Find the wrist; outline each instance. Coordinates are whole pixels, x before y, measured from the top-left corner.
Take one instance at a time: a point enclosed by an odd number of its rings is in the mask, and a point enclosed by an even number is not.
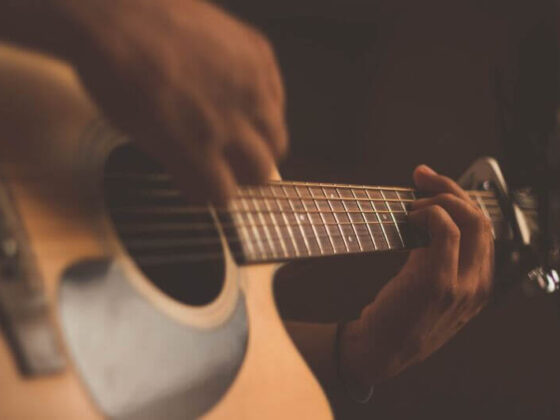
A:
[[[338,377],[340,381],[346,389],[354,401],[365,403],[371,398],[373,391],[373,382],[370,366],[372,360],[370,346],[365,336],[362,323],[359,319],[345,323],[340,323],[338,327],[336,336],[337,354],[337,369]]]

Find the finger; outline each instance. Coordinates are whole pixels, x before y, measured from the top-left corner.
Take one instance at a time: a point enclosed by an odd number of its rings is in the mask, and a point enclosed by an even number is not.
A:
[[[264,140],[258,131],[247,121],[239,118],[236,123],[234,138],[227,143],[223,152],[226,160],[232,169],[235,176],[238,182],[243,184],[255,184],[264,182],[270,178],[275,166],[275,162],[269,146]]]
[[[174,183],[185,193],[185,197],[190,204],[205,204],[209,201],[219,204],[223,204],[235,193],[237,186],[233,174],[224,161],[216,157],[206,158],[206,163],[202,165],[178,148],[160,148],[156,151],[151,148],[141,147],[145,150],[165,167],[173,177]]]
[[[166,159],[165,165],[172,173],[179,188],[186,192],[186,196],[189,202],[195,204],[205,204],[208,200],[216,204],[223,204],[237,192],[237,183],[234,175],[231,169],[223,157],[218,153],[207,154],[206,156],[192,157],[183,153],[180,150],[175,152],[175,156],[171,158]]]
[[[288,132],[286,124],[283,106],[277,102],[269,99],[259,104],[253,110],[251,115],[255,129],[259,132],[266,144],[268,144],[273,155],[276,159],[280,159],[286,154],[288,147]]]
[[[256,28],[248,25],[246,28],[256,47],[259,51],[262,58],[267,65],[263,67],[264,71],[264,76],[275,99],[283,106],[285,99],[285,94],[280,70],[272,44],[264,34]]]
[[[251,96],[253,100],[248,101],[249,108],[255,126],[259,131],[265,140],[269,143],[274,156],[278,159],[286,154],[288,146],[288,132],[285,120],[285,94],[283,81],[273,48],[267,38],[254,28],[248,28],[249,34],[252,38],[262,60],[265,65],[259,66],[259,70],[253,83],[255,88]]]
[[[419,209],[434,206],[439,206],[446,210],[460,230],[461,234],[459,265],[459,272],[466,273],[472,270],[477,270],[481,263],[488,253],[488,247],[491,242],[491,230],[489,222],[482,212],[475,208],[464,200],[450,193],[445,193],[429,198],[419,199],[412,203],[412,209]]]
[[[433,194],[450,193],[472,204],[472,202],[468,194],[456,183],[450,178],[436,173],[435,171],[426,165],[420,165],[415,170],[413,174],[414,184],[423,192]]]
[[[435,205],[439,205],[447,211],[461,230],[461,237],[459,261],[459,277],[465,280],[461,281],[462,297],[456,304],[454,316],[465,316],[469,318],[478,313],[488,300],[492,286],[491,282],[493,261],[493,239],[489,220],[477,209],[452,194],[441,194],[431,198],[419,200],[412,205],[413,209],[423,208]]]
[[[460,233],[459,229],[451,217],[441,206],[433,206],[425,207],[411,211],[408,216],[411,224],[429,232],[430,236],[430,244],[428,250],[428,255],[438,272],[433,274],[439,274],[438,278],[442,281],[454,281],[457,275],[459,252]]]

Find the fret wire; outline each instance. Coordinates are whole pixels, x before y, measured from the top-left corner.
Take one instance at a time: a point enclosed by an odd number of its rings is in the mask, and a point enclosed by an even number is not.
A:
[[[374,246],[375,250],[377,250],[381,249],[381,244],[378,244],[375,238],[375,236],[372,229],[371,228],[370,224],[374,224],[374,222],[368,222],[367,217],[363,216],[365,215],[363,214],[376,213],[375,211],[373,212],[364,211],[361,203],[359,203],[359,207],[362,212],[362,217],[364,218],[366,226],[370,234],[371,239]],[[372,207],[370,202],[368,206]]]
[[[234,198],[273,198],[270,196],[265,195],[261,196],[255,196],[251,194],[238,194],[234,196],[236,197]],[[328,197],[328,199],[339,201],[350,200],[350,199],[354,200],[354,198],[342,197]],[[293,199],[294,200],[300,198],[299,196],[286,195],[286,197],[282,197],[288,199]],[[355,198],[355,200],[360,201],[368,201],[372,199],[367,198]],[[379,201],[386,201],[390,202],[395,201],[395,202],[400,200],[397,199],[389,199],[385,200],[376,200]],[[415,200],[404,200],[406,201],[410,201],[411,202]]]
[[[215,236],[211,236],[195,238],[191,240],[182,238],[176,239],[136,239],[129,242],[135,246],[142,248],[146,248],[150,246],[158,248],[169,246],[195,246],[199,244],[220,244],[220,236],[216,234]],[[243,240],[237,235],[230,236],[224,233],[224,237],[227,239],[228,243],[240,241]],[[492,220],[493,223],[500,223],[504,220]],[[322,237],[328,237],[328,230],[326,235],[318,235]],[[280,238],[274,237],[272,239],[278,239]],[[311,238],[313,236],[307,236]],[[362,222],[361,224],[366,224]]]
[[[353,223],[353,222],[349,215],[350,224],[352,225],[352,230],[354,231],[358,245],[360,249],[360,251],[364,251],[364,248],[360,238],[357,230]],[[347,215],[349,213],[348,208],[346,201],[343,201],[343,205],[346,210]],[[351,194],[355,197],[355,195],[352,189],[350,189]],[[361,213],[358,211],[354,211],[351,213]]]
[[[335,187],[347,189],[368,190],[375,190],[380,191],[382,190],[411,192],[414,190],[408,187],[388,186],[369,186],[344,184],[315,183],[294,181],[269,181],[268,185],[284,186],[282,185],[291,186],[303,185],[302,186],[319,188],[324,187]],[[171,177],[167,174],[161,173],[144,174],[132,173],[114,173],[106,176],[107,179],[117,180],[122,179],[151,179],[171,181]],[[493,191],[477,190],[471,190],[466,192],[470,195],[478,195],[484,197],[494,197],[495,195]]]
[[[416,201],[413,199],[395,199],[389,198],[382,200],[383,199],[367,198],[361,198],[357,197],[351,199],[351,200],[368,202],[368,201],[391,202],[411,202]],[[486,198],[477,196],[469,197],[474,200],[479,199],[483,200],[487,206],[488,205],[499,206],[499,200],[492,198]],[[255,198],[259,199],[264,198],[275,198],[271,196],[255,196],[248,194],[240,194],[234,198]],[[335,201],[343,201],[348,200],[351,198],[333,197],[328,197],[328,199]],[[298,199],[299,197],[290,196],[282,197],[282,198],[287,199]],[[311,197],[316,198],[317,197]]]
[[[249,219],[249,225],[254,234],[254,235],[257,240],[257,244],[263,257],[267,256],[266,255],[265,249],[261,239],[260,234],[253,219],[251,212],[247,211],[248,221]],[[240,202],[243,207],[246,209],[244,210],[249,210],[248,206],[244,199],[239,199],[238,202]]]
[[[362,202],[356,202],[361,214],[361,217],[364,221],[365,226],[370,237],[371,242],[375,251],[380,250],[382,245],[378,244],[371,226],[375,223],[371,222],[368,222],[366,215],[370,213],[376,213],[374,212],[364,211],[364,207]],[[352,193],[356,199],[358,198],[356,194],[354,189],[352,189]],[[366,198],[368,196],[366,192],[362,192]],[[371,207],[371,203],[367,203]]]
[[[393,190],[408,191],[412,189],[408,187],[388,186],[387,187],[381,186],[371,186],[355,185],[347,184],[325,183],[306,182],[298,181],[270,181],[269,184],[274,185],[286,185],[290,186],[303,185],[311,187],[326,188],[353,188],[365,190],[381,190],[379,189]]]
[[[174,223],[166,223],[164,222],[157,224],[157,226],[142,224],[133,224],[125,225],[121,224],[121,232],[126,234],[134,231],[135,232],[146,233],[156,231],[155,227],[165,231],[174,230],[191,230],[214,229],[215,225],[208,223],[204,224]],[[248,227],[252,228],[254,226],[260,227],[265,226],[273,226],[272,224],[258,225],[240,223],[228,225],[221,223],[222,227],[232,227],[236,228],[240,227]],[[324,224],[314,224],[318,226],[340,226],[351,225],[352,223],[341,222],[329,223],[328,222]],[[380,224],[393,225],[394,221],[382,221],[381,223],[377,222],[354,222],[353,224],[359,225],[368,223],[374,225]],[[493,223],[501,223],[505,220],[501,217],[491,217],[490,220]],[[296,224],[288,224],[286,225],[278,225],[281,226],[299,226]],[[312,226],[312,223],[306,223],[301,226]]]
[[[148,190],[137,189],[128,191],[142,196],[173,197],[181,197],[183,193],[179,190],[164,189]],[[469,194],[470,198],[474,200],[478,198],[485,201],[486,204],[493,203],[499,206],[499,200],[490,196],[484,196]],[[361,198],[357,197],[352,200],[361,201],[385,201],[389,202],[396,201],[411,202],[415,200],[407,199],[401,199],[403,200],[387,198],[386,200],[381,200],[373,198]],[[249,193],[240,193],[235,195],[235,198],[276,198],[273,196],[268,195],[258,196]],[[184,208],[194,212],[199,211],[207,211],[207,207],[203,206],[189,206]],[[343,201],[349,199],[342,197],[327,197],[332,200]],[[283,199],[296,199],[297,197],[286,195]],[[413,192],[412,190],[408,190],[405,192]],[[389,190],[388,188],[379,191]],[[215,209],[219,211],[220,207]]]
[[[254,206],[257,211],[257,215],[263,224],[263,229],[265,233],[265,235],[269,240],[271,252],[273,256],[274,257],[275,257],[277,252],[276,247],[273,242],[267,225],[265,224],[263,213],[262,211],[259,211],[259,206],[255,198],[253,198],[252,201]]]
[[[384,189],[388,190],[403,191],[407,192],[413,189],[406,187],[386,186],[369,186],[345,184],[319,183],[282,180],[280,181],[269,181],[267,185],[276,185],[280,186],[285,185],[304,185],[308,187],[313,187],[317,188],[326,187],[330,187],[351,188],[363,190],[379,190]],[[159,172],[146,174],[147,173],[114,173],[106,175],[106,178],[115,180],[124,179],[141,179],[171,181],[172,177],[168,174]],[[474,194],[478,194],[484,196],[492,196],[495,194],[491,191],[477,190],[472,190],[467,193]]]
[[[390,210],[358,211],[346,210],[342,211],[330,210],[305,210],[306,213],[342,213],[358,213],[362,214],[375,213],[390,213]],[[218,214],[248,213],[265,212],[275,213],[279,213],[286,212],[286,210],[256,210],[234,209],[230,209],[226,211],[219,211]],[[132,209],[118,209],[116,210],[112,210],[113,213],[151,213],[147,209],[145,212]],[[491,208],[488,212],[501,213],[500,207],[494,206],[490,206]],[[393,214],[402,213],[399,211],[392,211]],[[178,213],[180,216],[183,212],[176,212]],[[210,214],[208,210],[204,212]],[[183,214],[189,214],[191,213],[185,212]],[[487,209],[490,207],[486,205]],[[407,213],[406,209],[404,213]]]
[[[396,189],[404,191],[407,191],[411,188],[403,187],[394,187],[372,186],[363,185],[341,184],[334,184],[298,181],[277,180],[272,180],[267,183],[273,185],[303,185],[309,187],[321,187],[325,186],[327,187],[331,186],[345,188],[368,189]],[[128,179],[150,179],[171,181],[172,177],[170,175],[163,172],[142,173],[128,172],[118,172],[105,175],[109,179],[117,179],[121,178]],[[492,194],[492,191],[485,191],[481,190],[480,193],[487,194]]]
[[[339,231],[341,235],[343,242],[347,252],[350,252],[350,248],[348,244],[343,231],[340,225],[340,223],[336,223]],[[330,201],[331,198],[333,198],[334,194],[331,194],[331,196],[328,195],[325,188],[322,188],[323,192],[327,198],[327,202],[332,212],[334,213],[334,209]],[[337,218],[336,220],[335,218],[336,222],[338,222]],[[336,189],[333,190],[336,192]]]
[[[233,225],[235,228],[236,224],[239,224],[241,228],[245,233],[244,237],[245,235],[246,240],[245,241],[241,241],[242,247],[243,249],[247,251],[248,257],[251,255],[256,255],[255,249],[248,230],[244,225],[244,223],[237,223],[236,219],[242,218],[241,217],[241,215],[237,215],[235,218],[233,213],[231,217],[233,221]],[[236,206],[235,202],[231,202],[231,206],[235,207]],[[222,222],[222,228],[224,228],[223,224]]]
[[[281,240],[280,243],[284,254],[287,258],[289,255],[289,253],[287,249],[287,246],[284,239],[279,226],[276,219],[271,211],[270,205],[268,199],[264,199],[266,200],[263,200],[265,206],[268,212],[273,223],[275,229],[278,236]]]
[[[400,202],[400,205],[404,213],[408,216],[408,210],[407,210],[405,205],[402,199]],[[400,200],[401,199],[401,195],[397,192],[397,198],[398,196]],[[403,237],[402,239],[404,239]],[[393,216],[394,218],[394,215]],[[404,241],[403,242],[404,244]]]
[[[112,209],[113,213],[129,212],[144,213],[183,213],[188,214],[205,213],[209,213],[210,206],[198,206],[176,205],[168,205],[166,206],[153,206],[148,208],[144,207],[132,206],[117,207]],[[475,197],[476,200],[480,199],[484,203],[487,208],[495,208],[500,209],[500,206],[497,200],[486,200],[481,197]],[[218,213],[231,212],[231,208],[221,208],[212,206]],[[373,199],[358,199],[357,200],[369,202]],[[531,209],[527,207],[520,207],[527,211],[531,211]],[[404,202],[411,202],[415,200],[401,200]],[[337,198],[330,198],[333,200],[341,200]],[[273,196],[268,199],[277,199]],[[384,200],[372,200],[374,201],[382,201]]]
[[[321,219],[323,225],[327,234],[328,239],[334,252],[336,253],[336,249],[335,244],[330,231],[327,227],[327,223],[323,213],[319,210],[319,215]],[[315,198],[314,200],[315,206],[319,209],[319,207],[316,202]]]
[[[307,215],[306,217],[309,219],[312,229],[316,237],[317,237],[317,241],[321,255],[325,255],[325,251],[321,242],[319,238],[319,235],[315,226],[312,222],[311,218]],[[300,192],[296,186],[296,193],[302,200],[302,204],[306,213],[308,213],[305,205],[303,202],[303,198]],[[310,195],[310,200],[313,201],[315,208],[316,208],[318,209],[319,208],[315,206],[315,201],[311,199],[312,195],[310,190],[309,190],[307,186],[304,186],[306,187],[302,187],[307,189]]]
[[[333,249],[333,253],[331,254],[325,254],[328,255],[340,254],[340,252]],[[307,238],[314,238],[314,234],[308,235],[307,234],[303,236]],[[316,254],[308,254],[306,255],[302,255],[305,256],[319,256]],[[328,234],[326,235],[319,235],[322,237],[327,237],[328,235]],[[268,258],[265,255],[264,259]],[[350,250],[349,252],[354,252]],[[228,241],[229,243],[229,238]],[[361,252],[360,250],[359,252]]]
[[[405,247],[404,240],[396,215],[401,213],[388,204],[396,201],[403,210],[403,214],[407,214],[405,203],[415,201],[401,196],[398,191],[409,192],[414,198],[414,190],[405,188],[364,187],[335,184],[322,184],[326,186],[318,188],[321,184],[303,183],[276,183],[283,193],[283,199],[287,200],[296,223],[291,223],[284,210],[274,211],[267,200],[267,190],[263,190],[261,195],[255,195],[251,189],[239,196],[242,207],[229,212],[232,216],[233,224],[239,235],[238,239],[245,243],[244,249],[248,259],[268,259],[269,252],[265,250],[265,245],[270,246],[272,259],[283,255],[289,256],[287,240],[293,243],[296,253],[300,253],[299,248],[304,244],[310,257],[314,254],[309,243],[310,238],[316,240],[320,253],[325,254],[328,242],[332,245],[332,250],[335,254],[343,251],[332,235],[335,231],[328,230],[327,226],[336,224],[341,235],[347,252],[351,252],[356,247],[350,247],[342,226],[349,224],[356,237],[360,250],[366,248],[358,232],[365,233],[365,229],[358,230],[356,225],[366,224],[374,249],[379,249],[372,229],[376,222],[354,222],[355,218],[348,217],[350,223],[328,223],[326,219],[327,215],[360,213],[363,219],[367,213],[375,214],[377,220],[389,247],[391,247],[385,223],[393,223],[401,243]],[[504,222],[498,201],[492,192],[467,191],[468,194],[493,224]],[[299,200],[304,198],[296,185],[302,185],[310,195],[309,199],[310,205],[305,205],[303,211],[296,210],[294,203],[289,201],[293,198],[282,185],[293,185]],[[322,192],[331,211],[311,210],[313,206],[319,210],[317,193],[312,192],[312,187]],[[378,191],[384,199],[371,198],[367,199],[358,197],[353,188],[362,191]],[[369,202],[375,210],[372,212],[351,210],[350,203],[353,207],[356,202],[361,209],[360,202]],[[292,226],[299,228],[303,244],[296,242]],[[333,190],[339,197],[327,196],[326,188],[341,188],[343,192]],[[345,211],[334,211],[333,202],[340,202]],[[393,222],[384,222],[380,216],[388,212]],[[377,203],[386,205],[388,210],[377,210]],[[393,191],[397,193],[397,199],[389,198],[388,194]],[[162,211],[174,210],[179,212],[181,208],[168,207]],[[182,207],[187,212],[199,211],[199,209]],[[280,208],[279,199],[271,188],[276,203]],[[303,214],[309,223],[305,223],[297,216]],[[324,232],[318,230],[319,225],[326,227]],[[249,208],[249,201],[243,198],[248,198],[255,208]],[[309,214],[318,214],[320,218],[312,218]],[[201,212],[208,213],[208,208],[201,208]],[[348,191],[353,197],[344,197]],[[116,209],[124,212],[131,209]],[[273,217],[278,213],[282,218]],[[329,239],[323,243],[321,238]],[[202,225],[190,225],[198,228]],[[166,191],[174,195],[174,191]],[[228,241],[233,239],[227,235]],[[281,225],[282,220],[287,224]],[[281,231],[280,226],[286,227]]]
[[[126,214],[128,213],[143,214],[161,214],[165,215],[165,213],[176,215],[189,215],[197,212],[189,211],[189,207],[166,207],[158,206],[149,208],[143,207],[127,207],[115,208],[110,211],[114,214],[122,213]],[[238,213],[254,212],[258,210],[232,209],[231,207],[226,210],[217,211],[218,215]],[[487,203],[483,203],[486,208],[489,212],[501,212],[500,206],[496,205],[488,205]],[[359,211],[346,210],[341,213],[372,213],[363,210]],[[326,210],[307,210],[307,213],[311,213],[326,212]],[[200,214],[210,214],[210,208],[206,208],[204,211],[200,211]],[[267,212],[281,212],[284,210],[279,210],[267,209]],[[375,212],[384,213],[388,213],[388,210],[375,210]],[[535,210],[530,210],[524,209],[524,211],[537,211]],[[315,203],[320,200],[314,199]],[[393,211],[393,213],[400,213],[397,211]],[[332,212],[336,213],[339,211],[334,211]]]
[[[288,199],[288,203],[292,209],[294,214],[295,219],[300,231],[301,232],[305,247],[306,247],[306,251],[308,255],[312,255],[311,249],[310,247],[304,231],[302,227],[301,226],[301,222],[296,210],[294,204],[292,200]],[[288,193],[284,187],[284,191],[287,197]],[[303,202],[302,205],[303,207]]]
[[[256,261],[269,261],[272,259],[270,259],[265,256],[261,257],[260,259],[258,255],[254,256],[246,256],[247,260]],[[228,237],[226,234],[226,240],[227,238],[229,243],[230,242],[235,239],[240,239],[236,236],[235,238]],[[339,253],[334,247],[332,253],[325,254],[328,255],[334,255],[338,253]],[[190,256],[185,257],[187,258],[191,259],[191,256]],[[193,256],[193,260],[196,256]],[[327,233],[328,235],[328,230]]]
[[[307,238],[313,238],[315,237],[314,234],[310,234],[312,235],[306,235]],[[328,236],[328,234],[324,235],[319,235],[322,237],[327,238]],[[334,251],[335,253],[339,253],[338,251]],[[229,237],[228,240],[229,242]],[[312,255],[314,254],[309,254]],[[276,239],[278,239],[277,237]]]
[[[396,230],[402,246],[404,249],[405,245],[405,244],[401,233],[395,217],[391,209],[391,208],[387,202],[385,194],[381,189],[381,194],[385,200],[385,204],[389,210],[390,215],[393,220]]]
[[[371,207],[375,210],[376,216],[380,225],[382,231],[386,241],[388,249],[389,249],[393,248],[390,241],[386,231],[383,225],[379,212],[376,207],[374,201],[371,201],[370,203]]]
[[[338,213],[342,214],[355,213],[390,213],[390,211],[388,210],[375,210],[370,212],[352,211],[348,211],[344,210],[340,211],[334,210],[328,211],[320,210],[317,210],[313,211],[305,211],[306,213],[310,213],[310,214],[323,212],[324,213]],[[239,210],[238,212],[248,213],[249,212],[257,212],[253,210]],[[274,210],[271,212],[288,212],[285,210]],[[295,210],[290,211],[296,213],[300,213],[304,210],[301,211]],[[402,213],[400,212],[392,212],[395,213]]]
[[[304,255],[300,251],[299,246],[296,240],[290,223],[289,223],[285,212],[283,212],[277,195],[275,190],[273,188],[272,192],[277,206],[280,210],[280,214],[281,216],[284,220],[286,224],[290,237],[291,240],[293,244],[296,255]],[[283,193],[284,195],[284,191],[282,188]]]

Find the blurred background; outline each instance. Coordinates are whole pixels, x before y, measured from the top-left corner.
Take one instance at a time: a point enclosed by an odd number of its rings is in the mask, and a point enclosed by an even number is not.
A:
[[[371,184],[410,185],[412,168],[423,162],[455,178],[476,158],[487,154],[499,158],[511,183],[522,186],[537,161],[531,153],[530,143],[549,135],[554,125],[558,88],[556,6],[553,0],[510,1],[506,0],[345,1],[291,0],[271,3],[253,0],[228,0],[226,7],[266,32],[274,46],[286,81],[288,122],[291,133],[291,150],[281,169],[285,179]],[[338,389],[327,390],[338,418],[431,419],[560,419],[560,321],[557,298],[546,296],[528,298],[516,289],[484,311],[451,342],[424,363],[377,387],[372,401],[362,406],[352,402]],[[286,319],[330,322],[356,317],[382,286],[398,270],[406,254],[347,258],[291,265],[282,270],[275,285],[281,311]]]

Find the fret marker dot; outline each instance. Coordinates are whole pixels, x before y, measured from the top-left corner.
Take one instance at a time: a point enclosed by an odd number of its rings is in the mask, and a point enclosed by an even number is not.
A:
[[[331,193],[330,196],[330,198],[335,198],[334,194]]]
[[[305,219],[304,215],[300,215],[299,217],[301,221],[304,221]]]
[[[348,236],[348,241],[351,242],[353,241],[353,238],[350,236]]]

